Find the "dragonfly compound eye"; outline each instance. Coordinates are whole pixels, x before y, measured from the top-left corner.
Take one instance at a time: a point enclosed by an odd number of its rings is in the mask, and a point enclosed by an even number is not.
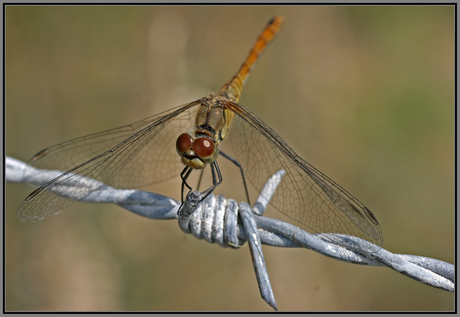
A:
[[[187,151],[191,148],[193,139],[192,138],[189,134],[185,133],[182,133],[178,138],[176,142],[176,149],[177,153],[181,156]]]
[[[192,147],[193,150],[200,159],[204,162],[208,164],[213,162],[217,159],[218,153],[218,151],[213,141],[207,138],[198,138],[193,142]]]

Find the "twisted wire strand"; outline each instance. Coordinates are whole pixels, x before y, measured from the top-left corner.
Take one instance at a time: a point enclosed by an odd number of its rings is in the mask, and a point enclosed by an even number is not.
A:
[[[182,207],[177,200],[154,193],[137,190],[125,190],[104,186],[80,200],[84,202],[101,203],[114,203],[136,214],[152,219],[178,219],[180,228],[186,233],[191,234],[200,239],[226,247],[238,248],[248,241],[262,297],[276,310],[276,305],[263,258],[261,244],[282,247],[303,247],[341,261],[357,264],[379,266],[386,266],[422,283],[445,290],[453,292],[455,288],[455,272],[454,265],[440,260],[414,255],[394,254],[382,248],[377,252],[373,249],[366,252],[366,247],[370,243],[356,237],[339,234],[311,234],[291,224],[275,219],[262,216],[269,202],[269,198],[274,192],[285,171],[279,171],[268,180],[253,208],[244,202],[240,203],[222,196],[209,195],[203,202],[199,203],[199,192],[193,192],[188,195]],[[25,177],[23,172],[27,164],[16,159],[6,156],[5,165],[5,181],[23,183],[40,186],[60,175],[61,171],[35,169]],[[243,223],[238,223],[238,214],[240,215]],[[326,237],[333,236],[333,244]],[[180,207],[180,216],[177,214]]]

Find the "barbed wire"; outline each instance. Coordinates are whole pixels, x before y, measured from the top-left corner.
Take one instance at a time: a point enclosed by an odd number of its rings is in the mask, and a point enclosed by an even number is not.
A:
[[[225,247],[238,248],[248,242],[258,283],[262,298],[277,311],[277,307],[267,272],[261,244],[280,247],[303,247],[338,260],[361,265],[385,266],[422,283],[445,290],[453,292],[455,288],[455,266],[443,261],[421,256],[400,254],[394,254],[382,248],[376,252],[375,246],[364,240],[349,235],[327,233],[311,234],[291,224],[275,219],[262,216],[269,202],[285,172],[280,170],[268,180],[253,208],[245,202],[238,203],[234,200],[211,194],[200,203],[200,192],[192,192],[188,194],[183,205],[174,199],[157,194],[138,190],[123,190],[104,185],[78,201],[98,203],[114,203],[134,213],[150,219],[178,219],[181,230],[198,238]],[[6,156],[5,165],[5,181],[10,182],[26,183],[39,186],[43,185],[60,175],[62,171],[36,169],[19,160]],[[23,176],[26,165],[28,169],[27,177]],[[237,221],[239,214],[241,222]]]

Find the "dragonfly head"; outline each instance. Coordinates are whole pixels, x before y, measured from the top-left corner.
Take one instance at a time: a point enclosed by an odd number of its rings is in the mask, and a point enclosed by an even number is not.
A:
[[[199,137],[194,139],[191,135],[187,133],[182,133],[178,138],[176,142],[176,150],[185,165],[198,169],[204,168],[208,164],[212,163],[217,159],[219,152],[218,148],[214,141],[209,138],[205,137]]]

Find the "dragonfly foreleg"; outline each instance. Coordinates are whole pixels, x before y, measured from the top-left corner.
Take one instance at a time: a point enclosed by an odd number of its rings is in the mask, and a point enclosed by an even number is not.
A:
[[[184,202],[184,184],[189,190],[189,192],[193,189],[188,185],[186,181],[192,171],[192,168],[188,166],[186,166],[183,170],[180,175],[182,180],[181,193],[181,204],[185,203]]]
[[[209,188],[202,192],[201,193],[202,196],[200,200],[204,200],[217,186],[221,184],[223,179],[218,165],[217,162],[214,162],[210,163],[211,172],[212,172],[213,185]]]

